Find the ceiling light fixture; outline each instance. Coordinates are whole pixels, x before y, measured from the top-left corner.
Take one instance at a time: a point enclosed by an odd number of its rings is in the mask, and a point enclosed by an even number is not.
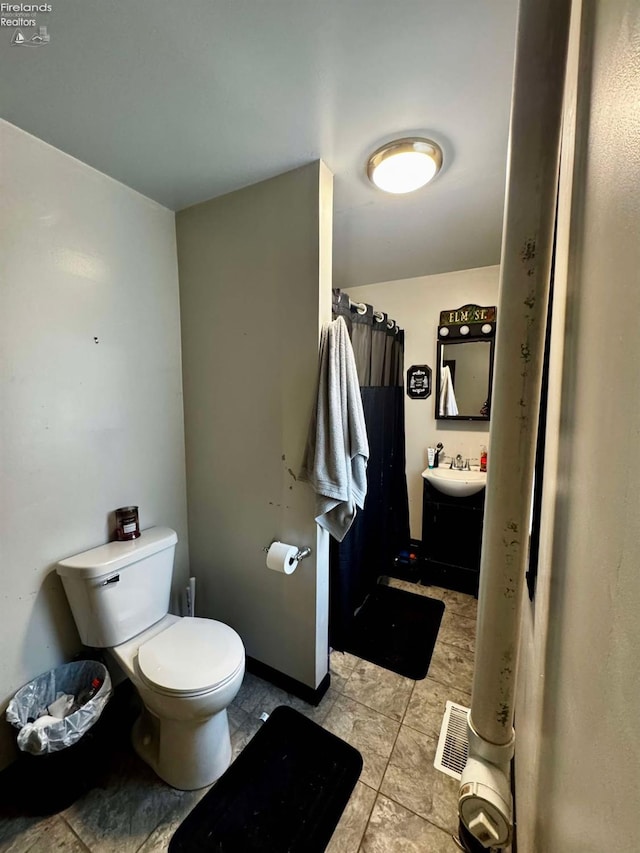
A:
[[[402,194],[412,192],[425,185],[435,177],[441,168],[443,160],[442,150],[438,144],[428,138],[410,137],[392,141],[377,149],[369,158],[367,165],[367,175],[374,185],[383,191],[395,194]]]

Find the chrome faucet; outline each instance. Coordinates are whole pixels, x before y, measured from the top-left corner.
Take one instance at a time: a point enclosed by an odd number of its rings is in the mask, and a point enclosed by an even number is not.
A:
[[[470,470],[470,466],[469,459],[464,460],[461,454],[457,454],[454,460],[452,456],[450,468],[458,470]]]

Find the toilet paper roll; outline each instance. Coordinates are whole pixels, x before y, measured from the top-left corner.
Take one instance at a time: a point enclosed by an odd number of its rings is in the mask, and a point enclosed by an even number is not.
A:
[[[291,574],[296,568],[299,562],[294,558],[298,552],[298,548],[289,544],[279,542],[275,542],[270,545],[267,555],[266,562],[269,569],[287,574]]]

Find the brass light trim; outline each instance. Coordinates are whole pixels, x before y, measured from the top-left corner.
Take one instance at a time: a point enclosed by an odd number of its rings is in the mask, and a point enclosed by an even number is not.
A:
[[[443,153],[441,147],[432,140],[420,137],[406,137],[389,142],[378,148],[369,158],[367,164],[367,176],[376,188],[395,194],[405,194],[416,190],[432,181],[441,169],[443,162]],[[420,182],[408,189],[392,190],[380,185],[375,178],[375,173],[378,168],[389,159],[404,154],[419,154],[427,157],[433,162],[433,173]]]

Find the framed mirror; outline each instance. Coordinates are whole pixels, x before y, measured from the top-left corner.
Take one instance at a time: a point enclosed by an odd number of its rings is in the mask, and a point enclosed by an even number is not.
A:
[[[481,306],[469,304],[460,308],[441,312],[438,331],[435,407],[436,420],[488,421],[490,416],[496,317],[496,306]]]

